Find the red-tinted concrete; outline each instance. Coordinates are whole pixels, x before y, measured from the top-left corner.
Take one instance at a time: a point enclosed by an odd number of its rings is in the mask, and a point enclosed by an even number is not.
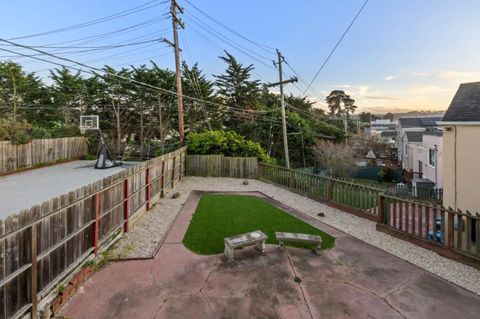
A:
[[[436,318],[477,318],[480,311],[480,297],[464,290],[380,250],[319,222],[283,207],[294,214],[337,237],[336,247],[317,256],[306,250],[288,248],[288,254],[281,252],[277,246],[267,246],[267,255],[261,255],[254,247],[236,251],[235,262],[227,263],[222,255],[210,256],[199,256],[189,251],[180,243],[187,228],[198,199],[198,194],[192,194],[185,205],[155,258],[151,260],[120,262],[110,264],[92,277],[63,309],[61,314],[73,318]],[[301,279],[300,284],[294,281],[295,275]]]

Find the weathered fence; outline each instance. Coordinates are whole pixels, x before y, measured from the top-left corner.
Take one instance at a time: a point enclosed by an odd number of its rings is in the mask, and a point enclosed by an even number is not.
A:
[[[189,176],[216,177],[252,178],[257,178],[258,172],[258,161],[256,157],[226,157],[222,155],[187,155],[186,162],[186,174]]]
[[[377,207],[377,195],[381,190],[375,188],[338,179],[311,174],[299,171],[262,163],[259,163],[259,178],[287,188],[317,200],[325,202],[337,207],[376,221]]]
[[[174,152],[160,156],[68,193],[9,217],[4,221],[0,220],[0,319],[18,317],[29,312],[35,319],[37,314],[37,304],[57,287],[59,283],[85,262],[88,257],[107,247],[112,240],[122,231],[128,231],[129,221],[143,211],[148,210],[152,204],[160,198],[164,189],[171,187],[185,175],[185,147]]]
[[[438,252],[448,257],[470,263],[472,259],[480,261],[480,215],[476,213],[457,211],[443,207],[431,201],[432,198],[426,197],[429,201],[423,202],[385,193],[385,189],[372,187],[343,180],[311,174],[276,166],[259,163],[259,178],[323,202],[346,211],[377,222],[377,229],[386,232],[403,239],[412,241],[420,245],[428,244],[428,248],[442,248]],[[454,252],[471,259],[463,259],[456,255],[448,254]]]
[[[377,229],[386,231],[401,238],[414,241],[433,244],[473,258],[480,259],[480,216],[478,213],[464,212],[447,208],[429,203],[415,201],[383,194],[379,194],[379,211]]]
[[[83,137],[70,137],[66,138],[44,139],[33,140],[26,144],[15,145],[8,141],[0,141],[0,173],[7,173],[22,168],[33,166],[40,164],[53,163],[60,160],[76,158],[87,154],[87,140]]]

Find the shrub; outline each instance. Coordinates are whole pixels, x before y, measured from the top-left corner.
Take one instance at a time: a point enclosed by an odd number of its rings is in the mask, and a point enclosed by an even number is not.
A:
[[[381,182],[394,182],[396,177],[396,174],[394,169],[390,168],[384,168],[378,172],[378,181]]]
[[[190,133],[188,136],[188,152],[191,154],[201,155],[220,154],[227,156],[246,156],[258,157],[263,162],[271,163],[275,161],[266,155],[264,150],[259,143],[249,140],[235,132],[229,131],[222,131],[207,131],[200,133]]]
[[[353,170],[355,162],[354,159],[354,150],[347,145],[321,141],[317,143],[314,147],[314,152],[317,165],[321,169],[326,170],[328,174],[338,177],[346,177]]]
[[[31,138],[30,133],[31,125],[25,121],[16,121],[4,119],[0,119],[0,140],[9,140],[13,144],[25,144],[30,142]]]

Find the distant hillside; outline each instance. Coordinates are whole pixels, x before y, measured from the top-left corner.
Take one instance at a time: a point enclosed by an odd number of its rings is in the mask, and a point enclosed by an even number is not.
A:
[[[402,117],[443,117],[445,113],[443,110],[443,112],[435,111],[409,111],[411,112],[395,113],[394,114],[394,120],[397,120]]]

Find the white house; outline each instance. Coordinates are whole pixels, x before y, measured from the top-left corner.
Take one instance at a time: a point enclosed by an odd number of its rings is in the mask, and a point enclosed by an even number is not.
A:
[[[422,133],[428,130],[431,130],[437,127],[437,122],[441,121],[442,117],[421,117],[417,118],[400,118],[398,122],[396,144],[398,160],[402,163],[402,168],[407,169],[413,169],[413,161],[412,157],[409,157],[409,148],[419,144],[422,142]],[[415,144],[408,145],[413,142]]]
[[[411,169],[415,172],[421,173],[422,178],[427,179],[435,183],[436,188],[443,188],[442,172],[443,168],[442,152],[443,154],[442,131],[440,130],[433,130],[421,133],[421,142],[409,143],[408,152],[408,169]]]

